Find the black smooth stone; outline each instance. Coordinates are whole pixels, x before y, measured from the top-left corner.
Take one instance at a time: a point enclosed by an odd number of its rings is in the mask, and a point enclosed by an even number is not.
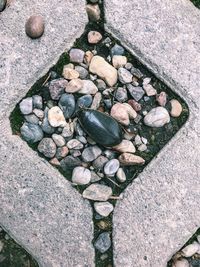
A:
[[[7,2],[7,0],[0,0],[0,12],[1,12],[5,9]]]
[[[75,105],[76,107],[74,95],[70,94],[63,94],[60,99],[58,105],[61,109],[63,112],[65,118],[67,119],[71,118],[71,117],[73,114],[75,110]]]

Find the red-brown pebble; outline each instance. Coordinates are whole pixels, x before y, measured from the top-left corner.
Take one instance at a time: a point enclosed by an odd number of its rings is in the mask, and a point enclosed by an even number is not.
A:
[[[136,101],[133,99],[132,99],[128,101],[128,104],[136,111],[140,111],[142,108],[140,104]]]

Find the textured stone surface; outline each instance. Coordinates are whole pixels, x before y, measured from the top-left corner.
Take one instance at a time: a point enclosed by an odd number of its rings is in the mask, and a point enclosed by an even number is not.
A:
[[[38,1],[16,0],[1,14],[0,19],[1,28],[0,39],[0,61],[2,66],[0,70],[0,97],[1,101],[0,110],[0,197],[0,223],[17,242],[26,248],[36,259],[42,267],[94,266],[94,253],[92,245],[93,232],[92,219],[92,211],[88,202],[82,199],[81,195],[64,179],[62,175],[43,159],[38,156],[21,138],[12,135],[9,119],[10,113],[18,102],[24,97],[32,85],[56,62],[63,51],[70,48],[74,42],[83,32],[87,18],[85,11],[85,1],[75,0],[66,1],[62,0],[50,0]],[[24,26],[27,19],[34,12],[40,14],[45,18],[45,32],[40,40],[32,40],[26,36]]]
[[[114,247],[114,262],[117,267],[130,267],[134,266],[141,267],[164,267],[173,254],[189,239],[199,226],[200,207],[200,189],[199,176],[200,156],[199,152],[200,142],[200,130],[199,115],[200,93],[199,89],[200,77],[200,12],[189,1],[183,0],[179,1],[173,0],[169,2],[164,0],[145,1],[141,0],[105,0],[106,6],[106,29],[116,37],[138,58],[155,73],[157,77],[161,79],[186,100],[190,110],[190,116],[188,121],[185,125],[159,154],[127,189],[123,200],[117,203],[114,213],[114,231],[113,235]]]

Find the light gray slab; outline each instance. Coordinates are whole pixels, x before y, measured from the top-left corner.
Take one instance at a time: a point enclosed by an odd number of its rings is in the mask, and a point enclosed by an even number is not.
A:
[[[153,0],[127,0],[123,1],[117,0],[105,0],[106,29],[117,38],[158,77],[186,100],[190,110],[190,116],[188,122],[148,166],[143,172],[127,189],[123,200],[118,202],[114,212],[114,262],[116,267],[130,267],[134,266],[141,267],[165,267],[167,262],[176,251],[181,248],[184,244],[194,233],[200,225],[199,219],[200,215],[200,137],[199,106],[200,92],[199,88],[200,80],[200,11],[188,1],[184,0],[177,1]]]
[[[75,40],[83,33],[87,20],[85,9],[85,0],[45,0],[41,1],[13,0],[10,7],[0,14],[0,61],[1,65],[0,72],[0,187],[0,223],[14,239],[33,255],[41,266],[50,267],[83,267],[94,266],[94,252],[92,244],[93,233],[92,212],[90,206],[62,175],[45,160],[39,157],[20,137],[12,135],[9,120],[10,113],[18,102],[24,97],[30,88],[57,60],[62,53],[70,48]],[[45,20],[46,27],[44,36],[37,40],[32,40],[25,35],[24,25],[28,17],[33,14],[42,14]]]

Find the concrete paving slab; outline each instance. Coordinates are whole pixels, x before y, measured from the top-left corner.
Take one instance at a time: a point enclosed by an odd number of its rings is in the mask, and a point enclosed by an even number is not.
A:
[[[118,202],[114,212],[114,262],[116,267],[145,267],[165,267],[172,255],[190,238],[200,225],[199,219],[200,213],[200,185],[199,181],[200,171],[200,133],[199,111],[200,95],[199,86],[200,82],[200,11],[188,1],[184,0],[177,1],[151,0],[127,0],[123,1],[117,0],[105,0],[106,29],[117,38],[143,63],[159,78],[165,82],[169,87],[183,97],[189,106],[190,114],[189,120],[170,142],[146,168],[143,172],[126,190],[124,200]]]
[[[9,115],[15,106],[26,94],[34,83],[47,72],[50,67],[55,63],[64,50],[68,50],[76,39],[83,33],[87,20],[87,16],[85,12],[85,1],[81,0],[45,0],[41,1],[13,0],[8,8],[0,14],[0,23],[1,27],[0,36],[0,132],[1,139],[0,144],[0,224],[21,245],[36,258],[40,266],[53,267],[79,267],[94,266],[94,251],[92,245],[93,232],[92,211],[88,202],[82,199],[80,195],[64,178],[60,173],[44,160],[37,155],[20,137],[12,135],[9,119]],[[41,39],[32,40],[26,36],[24,29],[25,23],[29,16],[36,13],[43,16],[46,24],[45,33]]]

